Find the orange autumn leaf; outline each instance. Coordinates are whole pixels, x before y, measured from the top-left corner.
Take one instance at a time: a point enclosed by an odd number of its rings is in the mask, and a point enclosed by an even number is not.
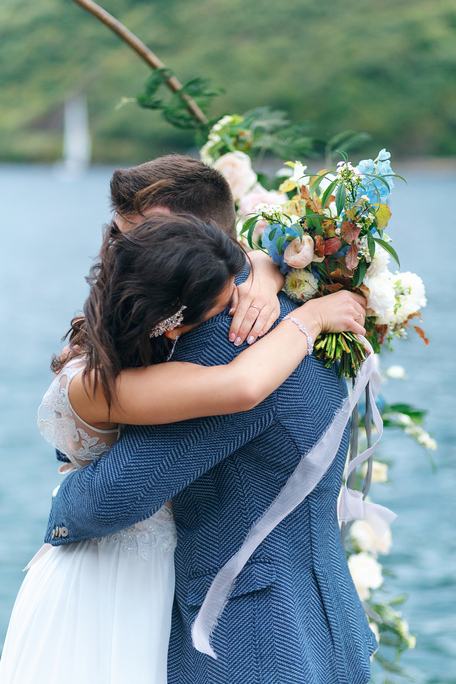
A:
[[[350,247],[345,256],[345,260],[347,267],[349,271],[353,271],[357,266],[359,261],[358,254],[358,246],[353,242]]]
[[[331,284],[325,284],[324,287],[325,291],[332,293],[336,292],[340,290],[344,287],[342,283],[333,283]]]
[[[323,237],[319,235],[315,235],[314,240],[314,250],[316,254],[320,257],[326,256],[325,255],[325,242]]]
[[[362,294],[367,298],[370,293],[370,291],[368,287],[366,285],[362,284],[356,288],[356,291],[359,291],[361,295]]]
[[[426,346],[429,346],[429,339],[427,338],[423,329],[417,326],[413,326],[415,330],[420,337],[424,342]]]
[[[325,241],[325,255],[330,255],[336,253],[341,247],[342,243],[340,239],[336,237],[329,239]]]
[[[358,237],[360,232],[360,227],[356,225],[353,221],[344,221],[341,226],[341,235],[346,242],[350,243]]]
[[[311,198],[309,187],[307,186],[302,186],[301,191],[301,196],[303,200],[305,200],[306,205],[316,214],[322,213],[322,205],[320,200],[316,197]]]

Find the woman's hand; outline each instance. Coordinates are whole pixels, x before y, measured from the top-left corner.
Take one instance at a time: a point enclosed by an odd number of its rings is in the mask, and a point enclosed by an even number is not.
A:
[[[317,335],[323,332],[351,332],[355,334],[366,335],[364,324],[366,313],[366,301],[363,296],[344,290],[311,300],[292,312],[299,319],[303,318],[303,322],[308,321],[310,316],[314,325]]]
[[[267,332],[280,315],[280,303],[277,295],[283,286],[284,280],[282,275],[269,257],[260,251],[249,254],[252,264],[251,273],[246,281],[235,289],[230,312],[234,317],[230,328],[229,339],[237,346],[241,345],[247,337],[247,344],[252,344],[256,339]]]
[[[259,286],[259,278],[250,285],[249,280],[235,288],[230,313],[234,317],[230,328],[229,339],[237,346],[241,345],[247,337],[247,344],[252,344],[256,339],[267,332],[280,315],[280,303],[276,292],[269,281],[268,288]]]

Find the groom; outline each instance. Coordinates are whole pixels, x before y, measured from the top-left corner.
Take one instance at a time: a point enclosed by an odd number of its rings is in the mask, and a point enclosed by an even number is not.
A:
[[[61,486],[52,507],[46,540],[58,544],[111,534],[149,517],[172,497],[178,537],[175,559],[176,587],[168,666],[168,684],[362,684],[369,680],[369,657],[376,645],[349,574],[339,534],[336,505],[349,437],[346,432],[336,459],[314,491],[278,525],[253,554],[238,577],[211,641],[219,659],[215,660],[193,649],[190,628],[218,570],[236,553],[253,524],[276,497],[299,462],[323,434],[346,394],[345,384],[332,369],[326,369],[313,357],[307,356],[290,378],[261,404],[249,412],[191,420],[171,425],[153,426],[127,426],[108,456],[69,476]],[[208,366],[230,363],[241,350],[227,340],[232,318],[224,311],[182,337],[172,358]],[[281,319],[295,307],[281,294]],[[124,215],[134,223],[142,207],[134,204]],[[51,539],[53,528],[66,526],[68,537]],[[157,206],[176,210],[161,196]]]

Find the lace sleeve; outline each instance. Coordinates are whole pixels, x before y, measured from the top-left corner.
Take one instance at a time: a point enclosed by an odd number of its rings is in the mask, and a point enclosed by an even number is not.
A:
[[[72,379],[83,370],[84,364],[83,360],[78,359],[68,363],[64,368],[54,379],[44,397],[38,411],[38,427],[46,440],[69,458],[77,469],[106,453],[118,437],[118,430],[99,430],[85,423],[75,412],[69,399],[68,390]]]

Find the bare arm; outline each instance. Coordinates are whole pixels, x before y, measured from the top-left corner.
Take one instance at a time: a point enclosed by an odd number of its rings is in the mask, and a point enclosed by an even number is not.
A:
[[[145,425],[165,424],[200,417],[235,413],[249,410],[261,402],[283,383],[299,364],[307,352],[307,341],[305,335],[289,320],[282,322],[262,340],[240,354],[228,365],[206,367],[188,363],[173,362],[142,368],[124,370],[117,379],[118,402],[113,406],[109,418],[105,399],[100,390],[94,396],[85,392],[79,375],[74,379],[70,387],[70,398],[76,412],[87,422],[95,427],[105,428],[114,423]],[[363,297],[343,291],[331,295],[310,301],[295,310],[292,314],[306,326],[311,337],[315,339],[321,331],[336,331],[347,330],[364,335],[364,328],[354,319],[365,313]]]

